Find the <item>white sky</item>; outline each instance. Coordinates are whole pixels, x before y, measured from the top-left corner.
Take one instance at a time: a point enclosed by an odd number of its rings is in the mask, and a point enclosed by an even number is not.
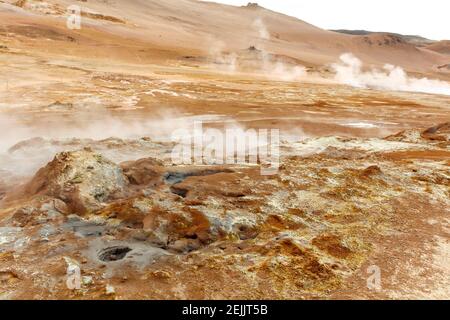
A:
[[[291,15],[324,29],[360,29],[372,31],[381,31],[415,35],[419,35],[436,40],[450,40],[450,0],[325,0],[209,0],[211,1],[235,5],[245,5],[249,2],[255,2],[269,9]]]

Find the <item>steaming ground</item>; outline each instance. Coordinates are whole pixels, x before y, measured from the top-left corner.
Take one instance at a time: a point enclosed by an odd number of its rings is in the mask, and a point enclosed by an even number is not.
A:
[[[336,75],[327,76],[316,72],[302,72],[295,80],[283,81],[278,73],[267,72],[277,65],[268,54],[258,50],[245,50],[236,66],[244,69],[224,70],[228,65],[214,58],[207,62],[203,69],[185,66],[146,65],[144,69],[138,65],[130,64],[125,68],[112,64],[106,68],[102,65],[86,63],[81,60],[59,59],[57,63],[40,64],[37,58],[24,58],[19,55],[8,55],[9,75],[8,90],[1,91],[2,111],[0,123],[5,132],[0,144],[2,168],[15,175],[29,176],[53,157],[61,148],[36,151],[36,157],[12,155],[7,151],[21,141],[37,138],[60,141],[79,139],[103,140],[112,137],[122,139],[136,139],[148,137],[155,141],[167,142],[172,132],[177,128],[190,127],[195,120],[201,120],[219,128],[230,122],[235,122],[245,128],[281,129],[282,137],[291,140],[330,135],[365,137],[383,137],[404,129],[430,126],[448,120],[448,98],[444,95],[434,95],[394,92],[387,89],[410,91],[411,78],[395,78],[394,87],[387,88],[394,76],[365,73],[361,69],[344,63],[335,65]],[[42,77],[38,86],[25,77],[33,70]],[[249,61],[257,65],[255,69],[245,71]],[[358,88],[337,84],[333,78],[347,83]],[[281,63],[279,70],[293,70]],[[83,143],[74,143],[73,148],[83,147]],[[296,74],[291,72],[283,74],[284,78]],[[437,81],[426,84],[443,84]],[[380,91],[381,84],[385,85],[384,90]],[[62,73],[65,78],[58,78]]]
[[[363,71],[363,65],[360,59],[359,59],[349,52],[340,57],[340,63],[333,64],[332,68],[336,71],[335,79],[341,83],[362,88],[374,88],[380,90],[403,91],[431,93],[432,94],[450,95],[450,83],[443,81],[433,79],[429,79],[425,77],[421,78],[410,77],[401,67],[386,64],[382,70],[374,69],[370,71]]]
[[[47,95],[42,95],[42,88],[37,92],[19,86],[4,93],[4,101],[11,101],[7,112],[0,117],[0,122],[6,133],[1,141],[0,167],[11,176],[29,177],[58,153],[67,149],[74,150],[110,138],[137,140],[146,137],[156,142],[168,143],[173,130],[181,128],[191,128],[194,121],[201,121],[207,126],[223,129],[233,123],[243,128],[280,129],[282,138],[287,141],[300,141],[306,138],[334,135],[356,137],[383,137],[405,129],[423,127],[444,122],[448,119],[448,100],[446,96],[383,91],[354,88],[333,84],[317,84],[305,82],[268,81],[265,75],[235,75],[223,74],[210,81],[211,73],[197,74],[185,69],[184,78],[167,76],[166,80],[155,80],[150,77],[121,74],[95,76],[95,71],[89,70],[89,76],[74,79],[67,87],[71,88],[71,95],[54,89],[55,83],[45,84]],[[147,151],[136,149],[115,155],[112,150],[106,155],[118,161],[134,160],[145,155]],[[13,106],[17,96],[26,96],[32,103]],[[117,97],[125,101],[132,101],[125,108],[116,106]],[[9,151],[20,142],[24,142],[23,150],[14,152]],[[93,104],[87,109],[85,101],[97,99],[103,104]],[[34,138],[44,139],[48,143],[38,142]]]

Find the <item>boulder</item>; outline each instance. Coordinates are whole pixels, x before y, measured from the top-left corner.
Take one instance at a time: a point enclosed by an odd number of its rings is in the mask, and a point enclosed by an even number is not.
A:
[[[132,185],[149,187],[147,186],[154,186],[162,184],[162,178],[164,170],[163,164],[159,161],[155,159],[151,158],[146,158],[135,161],[131,161],[122,163],[121,166],[125,176],[126,176]]]
[[[56,155],[55,159],[39,170],[29,183],[25,186],[24,190],[25,196],[47,195],[61,200],[66,203],[71,213],[84,214],[87,212],[97,210],[103,207],[105,203],[124,193],[125,189],[129,182],[122,170],[119,166],[100,155],[88,149],[71,152],[63,152]]]

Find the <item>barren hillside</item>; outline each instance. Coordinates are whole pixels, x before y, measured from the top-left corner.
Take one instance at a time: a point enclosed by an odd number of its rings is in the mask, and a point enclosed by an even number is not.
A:
[[[191,0],[179,0],[157,1],[152,0],[110,1],[92,0],[74,3],[82,7],[83,17],[83,38],[78,31],[72,31],[65,28],[65,20],[66,8],[74,1],[60,0],[38,1],[34,0],[14,1],[3,1],[1,5],[2,27],[12,35],[33,36],[27,29],[32,28],[34,33],[55,41],[50,48],[43,43],[33,43],[36,47],[61,53],[67,50],[64,41],[74,38],[78,49],[84,48],[79,54],[104,54],[111,53],[103,44],[114,43],[114,47],[124,52],[120,57],[129,60],[134,60],[136,56],[165,56],[169,50],[172,56],[197,55],[204,57],[214,51],[238,51],[253,46],[263,48],[269,52],[287,56],[302,61],[306,65],[318,66],[334,62],[340,54],[351,51],[367,63],[381,65],[388,63],[401,66],[410,71],[426,73],[432,71],[432,67],[449,62],[447,57],[440,54],[419,48],[392,35],[372,35],[354,36],[323,30],[298,19],[277,13],[258,6],[236,7]]]

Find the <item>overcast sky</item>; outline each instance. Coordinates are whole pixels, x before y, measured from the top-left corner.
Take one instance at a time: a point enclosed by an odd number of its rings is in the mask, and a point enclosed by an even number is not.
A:
[[[380,0],[374,1],[364,0],[251,0],[213,0],[217,2],[235,5],[245,5],[249,2],[256,2],[269,9],[291,15],[324,29],[362,29],[372,31],[387,31],[405,34],[420,35],[436,40],[450,39],[450,0]]]

